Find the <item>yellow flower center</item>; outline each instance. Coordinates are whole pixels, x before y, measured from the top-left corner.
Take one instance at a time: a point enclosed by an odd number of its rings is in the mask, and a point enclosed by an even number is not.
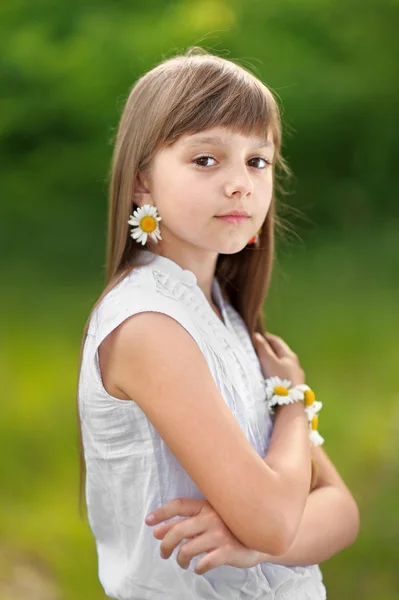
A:
[[[289,393],[287,388],[283,386],[276,386],[274,389],[274,393],[281,396],[287,396],[288,394]]]
[[[306,406],[310,406],[314,403],[315,399],[315,395],[313,391],[310,389],[308,390],[306,390],[304,394],[305,400],[305,404]]]
[[[141,219],[140,223],[140,227],[144,232],[149,233],[153,232],[156,228],[156,220],[151,216],[146,216]]]
[[[318,427],[318,416],[316,415],[314,415],[311,422],[311,426],[312,430],[316,430]]]

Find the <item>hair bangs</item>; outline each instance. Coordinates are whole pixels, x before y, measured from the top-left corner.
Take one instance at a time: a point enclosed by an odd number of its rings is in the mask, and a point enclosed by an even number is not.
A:
[[[181,135],[198,132],[220,126],[228,127],[242,134],[251,136],[256,135],[266,138],[271,129],[276,147],[280,146],[279,110],[276,101],[269,89],[250,73],[234,65],[230,69],[214,60],[202,62],[190,66],[190,77],[187,79],[187,62],[179,71],[177,79],[183,79],[187,82],[183,89],[179,81],[170,89],[172,96],[169,106],[174,105],[164,124],[163,143],[170,144],[177,140]]]

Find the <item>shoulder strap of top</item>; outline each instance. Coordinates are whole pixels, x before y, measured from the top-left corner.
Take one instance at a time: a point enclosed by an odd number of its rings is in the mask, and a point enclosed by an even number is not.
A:
[[[88,330],[88,334],[95,336],[95,345],[96,349],[107,336],[126,319],[132,315],[144,312],[159,312],[170,316],[183,326],[202,349],[202,337],[184,304],[174,297],[162,294],[162,288],[157,287],[151,266],[139,267],[137,274],[133,272],[128,275],[107,294],[93,312]]]

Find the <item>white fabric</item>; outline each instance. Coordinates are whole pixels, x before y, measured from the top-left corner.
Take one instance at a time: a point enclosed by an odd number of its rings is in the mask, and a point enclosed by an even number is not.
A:
[[[223,323],[215,313],[198,285],[194,273],[183,269],[173,261],[143,250],[143,263],[110,291],[92,314],[85,344],[79,381],[79,403],[86,468],[86,496],[89,524],[96,543],[99,579],[108,597],[122,600],[325,600],[326,594],[319,565],[291,567],[263,563],[253,568],[237,568],[225,565],[213,569],[202,575],[195,574],[194,568],[205,553],[194,558],[186,571],[176,561],[179,545],[168,560],[160,558],[160,541],[153,536],[153,527],[146,525],[144,519],[149,512],[177,497],[205,498],[202,493],[176,459],[138,405],[109,395],[103,386],[98,363],[98,347],[107,335],[128,317],[139,312],[155,311],[170,315],[189,332],[205,356],[216,385],[250,443],[263,459],[266,452],[273,426],[265,402],[265,385],[259,362],[243,319],[223,297],[216,276],[212,285],[212,297],[222,313]]]

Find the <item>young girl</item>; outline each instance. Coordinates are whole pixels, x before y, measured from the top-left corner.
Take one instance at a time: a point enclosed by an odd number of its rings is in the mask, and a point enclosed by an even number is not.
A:
[[[327,596],[318,564],[355,542],[359,524],[357,504],[320,445],[323,440],[317,430],[317,414],[321,406],[308,386],[297,356],[280,337],[265,332],[261,311],[271,278],[276,219],[275,168],[289,171],[281,154],[281,125],[277,104],[270,90],[245,68],[194,47],[185,54],[164,61],[139,79],[130,91],[117,132],[110,184],[106,286],[86,322],[82,343],[78,393],[82,469],[90,527],[96,541],[100,581],[107,595],[118,600],[218,600],[270,599],[321,600]]]

